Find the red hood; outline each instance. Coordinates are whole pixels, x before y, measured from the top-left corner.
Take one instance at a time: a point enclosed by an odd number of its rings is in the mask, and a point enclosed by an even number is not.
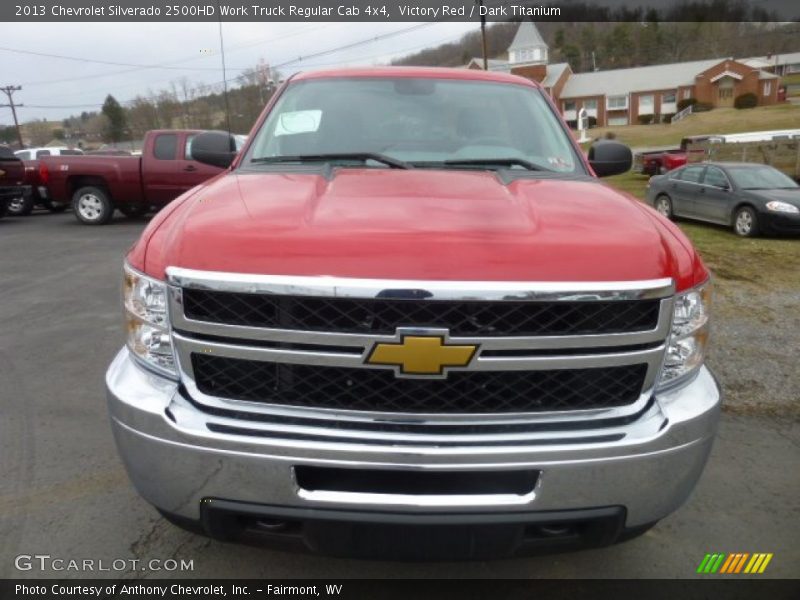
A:
[[[655,213],[632,198],[594,181],[571,181],[560,179],[520,179],[506,186],[491,172],[417,170],[339,169],[330,180],[315,174],[260,173],[235,172],[215,179],[152,224],[139,245],[147,243],[145,271],[160,278],[168,266],[227,272],[422,280],[613,281],[675,277],[681,290],[694,284],[694,254],[687,241],[662,225]],[[144,247],[133,250],[130,260],[142,257]]]

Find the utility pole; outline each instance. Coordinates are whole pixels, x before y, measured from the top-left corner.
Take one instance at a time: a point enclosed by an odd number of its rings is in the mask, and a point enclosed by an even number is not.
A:
[[[479,10],[481,25],[481,37],[482,47],[483,67],[485,71],[488,71],[487,41],[486,38],[486,18],[483,9],[483,0],[476,0],[479,6]]]
[[[0,90],[7,95],[9,104],[0,105],[0,107],[11,107],[14,122],[20,147],[20,149],[24,148],[21,132],[18,121],[16,111],[17,106],[21,107],[25,105],[19,104],[15,105],[13,99],[13,92],[22,90],[21,86],[7,86],[3,87],[0,87]]]

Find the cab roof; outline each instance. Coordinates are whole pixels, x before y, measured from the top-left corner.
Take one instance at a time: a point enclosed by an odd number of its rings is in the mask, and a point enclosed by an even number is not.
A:
[[[403,67],[383,66],[381,67],[359,67],[330,69],[301,72],[293,76],[290,80],[295,81],[329,78],[385,78],[394,77],[444,79],[454,79],[468,81],[480,81],[515,84],[533,87],[540,87],[538,83],[522,77],[505,73],[462,68],[418,67]]]

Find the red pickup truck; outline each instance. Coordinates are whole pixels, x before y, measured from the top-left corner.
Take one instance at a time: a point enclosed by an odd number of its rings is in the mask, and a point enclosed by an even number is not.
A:
[[[684,503],[704,469],[719,418],[721,393],[704,363],[709,327],[710,274],[682,231],[656,211],[596,178],[630,170],[631,150],[617,141],[599,140],[584,156],[543,87],[525,78],[483,70],[382,67],[297,74],[276,92],[239,155],[227,133],[203,133],[194,140],[193,156],[228,170],[182,195],[154,218],[125,257],[123,292],[127,341],[106,372],[107,399],[117,446],[136,489],[174,523],[221,538],[246,537],[307,546],[317,552],[373,558],[481,558],[608,544],[640,534]]]
[[[699,135],[686,137],[682,139],[679,148],[638,153],[635,158],[637,170],[644,174],[653,176],[666,173],[687,163],[688,157],[688,147],[690,144],[703,142],[720,142],[724,140],[723,136],[715,135]],[[697,152],[702,153],[702,150],[694,150]]]
[[[47,189],[48,201],[57,206],[71,204],[78,220],[88,225],[101,225],[110,222],[116,209],[128,217],[140,216],[154,208],[159,209],[183,193],[220,172],[220,168],[198,162],[191,157],[191,142],[200,131],[192,130],[153,130],[146,133],[141,156],[54,156],[40,158],[39,180]]]

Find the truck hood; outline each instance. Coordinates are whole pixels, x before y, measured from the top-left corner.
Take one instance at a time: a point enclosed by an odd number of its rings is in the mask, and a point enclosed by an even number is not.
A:
[[[226,272],[395,279],[487,281],[623,281],[670,277],[691,279],[693,255],[690,246],[661,225],[655,213],[632,198],[591,179],[524,178],[505,184],[495,173],[479,171],[402,170],[342,168],[329,177],[314,173],[262,173],[235,172],[217,178],[199,189],[156,227],[146,250],[146,272],[162,277],[167,266]]]

